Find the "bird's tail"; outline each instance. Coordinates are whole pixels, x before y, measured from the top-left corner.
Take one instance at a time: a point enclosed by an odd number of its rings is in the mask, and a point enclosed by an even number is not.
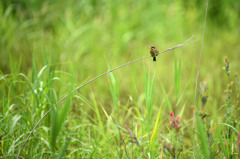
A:
[[[156,61],[156,57],[154,55],[153,60],[154,61]]]

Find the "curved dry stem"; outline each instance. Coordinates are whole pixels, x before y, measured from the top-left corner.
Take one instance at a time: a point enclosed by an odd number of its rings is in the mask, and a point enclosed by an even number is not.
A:
[[[17,159],[19,159],[20,156],[23,149],[30,138],[34,131],[39,125],[44,118],[50,113],[54,106],[55,108],[59,103],[63,101],[72,94],[81,88],[95,80],[109,73],[119,69],[126,66],[134,63],[145,59],[151,57],[151,54],[150,56],[144,57],[130,62],[122,65],[113,69],[110,70],[92,79],[80,86],[75,89],[70,93],[65,96],[55,104],[54,104],[52,108],[47,111],[43,116],[37,123],[32,130],[28,136],[26,140],[22,146],[20,151],[17,157]],[[158,54],[162,54],[171,50],[173,50],[177,48],[178,48],[191,44],[197,40],[190,42],[189,42],[193,37],[192,35],[192,37],[188,39],[188,40],[181,44],[175,46],[171,48],[168,48],[168,49],[161,52]]]
[[[200,54],[198,66],[198,69],[196,79],[195,88],[194,103],[194,107],[196,107],[196,100],[197,90],[198,80],[200,69],[201,60],[203,47],[203,44],[205,32],[206,21],[208,8],[209,0],[207,0],[205,15],[204,25],[202,39]],[[196,121],[195,117],[196,119],[195,114],[195,110],[193,110],[193,151],[194,155],[193,158],[195,159],[195,139],[194,137],[195,133],[194,129],[195,131],[195,119]]]
[[[119,128],[119,126],[116,122],[112,116],[111,117],[118,130],[120,137],[121,141],[122,140],[124,147],[125,152],[128,159],[130,159],[130,158],[127,151],[126,144],[123,137]]]

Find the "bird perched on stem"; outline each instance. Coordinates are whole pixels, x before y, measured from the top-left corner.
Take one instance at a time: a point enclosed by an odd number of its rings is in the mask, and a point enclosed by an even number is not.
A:
[[[154,46],[151,46],[150,51],[151,56],[153,57],[153,61],[156,61],[156,57],[159,53],[158,49]]]

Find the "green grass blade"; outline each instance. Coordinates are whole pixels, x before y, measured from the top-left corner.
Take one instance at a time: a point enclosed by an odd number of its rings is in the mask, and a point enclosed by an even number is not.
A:
[[[162,83],[161,86],[161,87],[164,94],[164,98],[167,104],[167,109],[168,107],[169,112],[172,111],[172,106],[168,98],[168,95],[167,95],[164,87]]]
[[[153,151],[154,147],[154,144],[157,138],[158,127],[161,114],[162,106],[160,106],[158,113],[157,120],[156,118],[155,124],[151,138],[150,143],[150,151]]]
[[[200,142],[200,146],[202,153],[204,156],[204,158],[209,159],[210,157],[210,151],[208,143],[208,139],[206,131],[203,124],[202,120],[198,115],[197,117],[197,124],[198,134],[198,138]]]
[[[65,144],[64,144],[60,153],[58,156],[58,159],[63,159],[64,157],[64,153],[66,152],[69,145],[71,141],[71,140],[67,138]]]

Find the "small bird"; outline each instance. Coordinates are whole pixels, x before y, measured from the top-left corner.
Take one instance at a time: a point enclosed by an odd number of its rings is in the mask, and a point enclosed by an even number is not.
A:
[[[151,56],[153,57],[153,61],[156,61],[156,57],[159,53],[158,49],[154,46],[151,46],[150,51]]]

